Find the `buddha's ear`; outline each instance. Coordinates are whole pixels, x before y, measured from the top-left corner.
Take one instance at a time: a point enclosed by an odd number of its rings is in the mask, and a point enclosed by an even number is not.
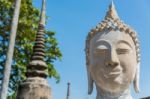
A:
[[[140,70],[140,61],[137,65],[136,73],[134,79],[133,83],[134,85],[134,89],[136,93],[139,93],[140,89],[139,88],[139,82]]]
[[[88,79],[88,94],[91,94],[93,91],[93,80],[91,76],[90,72],[88,68],[88,67],[87,65],[87,69]]]

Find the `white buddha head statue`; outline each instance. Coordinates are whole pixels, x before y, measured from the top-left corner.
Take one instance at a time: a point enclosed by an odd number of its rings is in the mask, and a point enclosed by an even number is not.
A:
[[[139,45],[139,41],[137,37],[136,32],[128,26],[123,23],[119,18],[117,14],[113,2],[110,6],[104,21],[101,22],[96,28],[91,30],[88,35],[87,37],[86,44],[86,59],[87,63],[88,83],[88,93],[91,94],[93,89],[93,84],[95,84],[98,94],[102,94],[113,95],[119,95],[130,88],[131,83],[133,82],[135,91],[139,93],[139,72],[140,60]]]

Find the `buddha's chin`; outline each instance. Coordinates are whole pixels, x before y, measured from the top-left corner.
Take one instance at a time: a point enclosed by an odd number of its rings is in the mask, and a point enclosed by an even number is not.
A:
[[[113,95],[117,95],[121,93],[125,90],[126,90],[128,86],[119,79],[116,79],[112,80],[107,81],[109,82],[105,82],[102,84],[104,85],[100,84],[101,86],[98,87],[105,93],[106,92],[108,94]]]
[[[122,92],[126,89],[121,87],[123,86],[117,86],[115,89],[113,85],[111,86],[108,87],[108,86],[103,89],[102,90],[103,95],[104,94],[116,96],[122,93],[124,93]],[[106,88],[107,88],[107,89],[106,90]]]
[[[106,90],[107,90],[113,93],[117,93],[122,91],[126,89],[126,88],[125,84],[120,80],[116,79],[114,80],[113,80],[109,83],[106,84]]]

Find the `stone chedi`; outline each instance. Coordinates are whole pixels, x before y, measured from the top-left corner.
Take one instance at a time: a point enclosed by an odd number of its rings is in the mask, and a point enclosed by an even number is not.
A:
[[[122,22],[119,17],[115,9],[113,2],[109,5],[109,9],[106,15],[104,20],[99,24],[95,27],[97,28],[91,30],[88,35],[86,41],[86,56],[88,79],[88,93],[91,94],[93,90],[93,85],[95,84],[97,92],[97,95],[96,99],[132,99],[132,97],[130,94],[130,86],[133,81],[134,88],[137,93],[139,92],[139,74],[140,58],[140,54],[139,41],[137,37],[137,33],[131,28]]]
[[[46,3],[46,2],[47,1],[43,0],[43,5],[42,7],[40,20],[37,34],[36,35],[36,39],[35,44],[33,48],[33,54],[31,58],[31,60],[28,66],[27,67],[27,74],[26,72],[27,79],[23,82],[20,84],[17,95],[17,99],[51,99],[51,92],[50,88],[46,79],[47,75],[47,66],[45,62],[44,61],[44,37],[45,17],[45,13],[46,7],[45,9]]]

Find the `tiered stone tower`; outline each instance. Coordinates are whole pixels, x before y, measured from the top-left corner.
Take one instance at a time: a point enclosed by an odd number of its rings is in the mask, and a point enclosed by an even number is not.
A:
[[[43,0],[42,8],[41,11],[41,15],[39,24],[38,31],[36,35],[36,39],[35,44],[33,48],[33,54],[31,58],[31,60],[28,66],[27,67],[27,72],[26,74],[27,78],[24,82],[23,81],[19,87],[19,89],[17,95],[17,99],[51,99],[51,92],[50,88],[46,79],[47,77],[47,65],[44,61],[44,55],[45,57],[44,50],[45,47],[44,42],[44,37],[45,17],[46,4],[46,0]]]

